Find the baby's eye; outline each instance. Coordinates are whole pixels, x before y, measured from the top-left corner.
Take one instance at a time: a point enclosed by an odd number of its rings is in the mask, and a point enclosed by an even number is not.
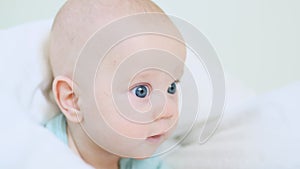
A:
[[[131,90],[133,94],[134,94],[138,97],[141,98],[145,98],[149,93],[149,88],[147,86],[143,85],[140,85],[136,87]]]
[[[171,94],[175,94],[176,92],[176,82],[174,82],[169,86],[168,91],[168,93]]]

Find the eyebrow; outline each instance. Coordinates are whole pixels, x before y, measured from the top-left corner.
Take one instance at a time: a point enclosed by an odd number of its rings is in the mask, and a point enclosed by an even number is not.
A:
[[[177,79],[173,82],[177,83],[180,83],[180,79]]]

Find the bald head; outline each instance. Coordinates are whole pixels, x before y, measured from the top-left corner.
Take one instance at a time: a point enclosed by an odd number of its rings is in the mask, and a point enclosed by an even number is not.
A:
[[[73,68],[74,68],[76,58],[84,45],[93,34],[102,27],[116,19],[126,16],[142,13],[153,12],[164,13],[159,7],[149,0],[83,0],[68,0],[64,6],[61,9],[55,18],[50,37],[49,57],[52,70],[54,76],[63,75],[71,77]]]

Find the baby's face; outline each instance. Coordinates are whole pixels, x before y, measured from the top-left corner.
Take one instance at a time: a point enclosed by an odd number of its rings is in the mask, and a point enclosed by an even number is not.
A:
[[[178,120],[179,108],[179,81],[183,73],[185,57],[186,53],[184,44],[166,37],[155,35],[143,35],[128,39],[115,46],[105,57],[101,62],[94,77],[93,85],[94,89],[80,88],[81,94],[79,101],[80,110],[83,114],[82,127],[93,141],[100,146],[108,151],[123,157],[142,158],[151,156],[162,142],[163,143],[170,135],[176,126]],[[86,94],[88,90],[92,90],[93,95]]]

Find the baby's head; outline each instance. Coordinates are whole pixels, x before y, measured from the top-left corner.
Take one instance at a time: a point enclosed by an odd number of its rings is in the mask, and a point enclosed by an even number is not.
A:
[[[74,147],[83,158],[89,153],[106,152],[122,157],[142,158],[151,156],[161,143],[169,137],[177,122],[179,110],[178,101],[178,88],[177,84],[183,73],[184,63],[186,52],[185,46],[178,31],[161,9],[152,2],[147,0],[69,0],[59,12],[54,22],[51,34],[49,56],[54,77],[53,86],[54,97],[61,111],[67,119],[69,139],[73,140]],[[158,33],[145,33],[121,39],[109,45],[111,40],[126,32],[130,32],[131,28],[135,29],[137,27],[158,31]],[[165,31],[169,31],[173,38],[164,35]],[[165,28],[159,28],[160,24]]]

